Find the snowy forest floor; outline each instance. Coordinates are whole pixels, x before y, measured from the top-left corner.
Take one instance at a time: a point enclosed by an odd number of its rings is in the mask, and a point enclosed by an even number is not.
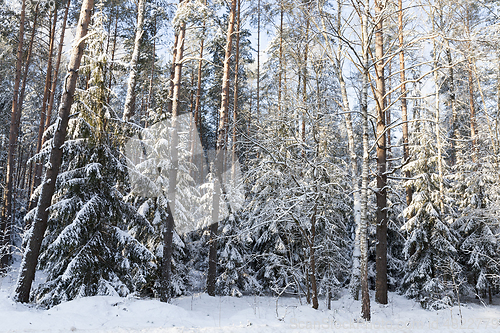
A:
[[[395,293],[389,293],[389,304],[384,306],[371,302],[372,320],[369,324],[360,322],[360,302],[353,300],[345,289],[338,300],[332,300],[331,310],[327,310],[325,299],[321,300],[319,310],[315,310],[302,299],[302,305],[298,298],[261,296],[225,297],[211,297],[203,293],[173,299],[171,304],[162,303],[157,300],[151,300],[102,296],[82,298],[61,304],[48,310],[39,309],[31,305],[25,305],[13,302],[10,297],[14,287],[17,272],[15,268],[10,274],[0,280],[0,332],[188,332],[304,332],[429,332],[500,332],[500,298],[494,298],[494,305],[484,305],[476,300],[462,305],[462,326],[460,323],[459,306],[437,311],[423,310],[420,305]]]

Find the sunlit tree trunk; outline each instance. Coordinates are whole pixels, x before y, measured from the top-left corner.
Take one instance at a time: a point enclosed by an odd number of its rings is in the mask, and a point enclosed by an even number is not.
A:
[[[131,117],[135,114],[135,108],[136,92],[135,92],[137,77],[137,67],[139,59],[140,53],[140,46],[143,33],[144,16],[145,6],[145,0],[139,0],[137,12],[137,22],[135,38],[134,47],[130,64],[130,72],[128,82],[127,92],[124,109],[123,118],[124,121],[129,121]]]
[[[38,132],[37,144],[36,151],[37,155],[40,152],[42,143],[42,138],[45,128],[46,112],[48,101],[50,94],[51,83],[52,73],[52,59],[55,36],[56,25],[57,21],[57,11],[54,11],[53,19],[53,23],[50,31],[49,38],[49,52],[47,64],[46,77],[40,115],[40,122]],[[41,177],[42,165],[40,161],[35,164],[35,178],[32,184],[30,195],[32,194],[35,189],[40,185]],[[34,198],[29,201],[29,205],[28,210],[31,210],[36,205],[36,201]]]
[[[178,147],[179,142],[178,131],[178,118],[180,110],[180,93],[182,74],[182,65],[184,49],[185,36],[186,26],[186,22],[181,22],[177,36],[177,47],[173,61],[174,71],[172,97],[171,126],[172,130],[171,135],[171,164],[168,175],[169,179],[168,202],[167,216],[164,234],[162,265],[162,288],[161,301],[168,302],[171,297],[169,289],[171,284],[171,266],[172,262],[173,246],[172,242],[175,223],[174,218],[175,211],[176,189],[178,166]],[[183,4],[182,0],[179,3],[179,10]]]
[[[375,79],[376,83],[375,95],[377,115],[377,125],[376,129],[377,141],[377,189],[376,194],[377,208],[376,219],[377,223],[376,234],[377,241],[376,246],[376,301],[381,304],[387,304],[387,193],[386,188],[387,184],[386,165],[387,161],[386,148],[386,136],[385,132],[386,128],[386,119],[385,110],[386,106],[385,93],[384,55],[383,44],[383,9],[382,0],[375,0],[375,11],[377,23],[375,27],[375,48],[376,58],[375,69],[376,75]]]
[[[405,58],[403,49],[404,45],[403,26],[403,11],[402,0],[398,0],[398,35],[400,51],[399,53],[400,67],[401,93],[401,108],[402,120],[403,124],[402,127],[403,149],[403,164],[407,163],[409,159],[409,150],[408,127],[407,95],[406,85],[405,64]],[[408,206],[412,200],[412,190],[410,186],[406,186],[406,201]],[[405,177],[408,178],[411,176],[409,171],[405,171]]]
[[[368,104],[367,97],[369,84],[368,77],[368,54],[369,50],[368,33],[369,0],[365,0],[362,17],[362,50],[363,54],[362,75],[361,106],[363,134],[363,152],[362,175],[361,202],[360,237],[360,250],[361,254],[360,267],[361,292],[362,298],[362,318],[368,321],[371,319],[370,308],[370,303],[368,287],[368,269],[367,265],[368,257],[368,251],[367,228],[368,220],[367,213],[369,158],[369,146],[368,137],[369,133],[368,122]]]
[[[61,163],[63,148],[65,140],[71,106],[73,102],[80,64],[84,49],[84,37],[86,36],[93,6],[93,0],[83,0],[73,48],[68,66],[67,79],[63,88],[63,93],[60,106],[58,119],[53,137],[53,143],[49,158],[49,165],[46,170],[44,179],[31,230],[31,235],[28,240],[19,272],[19,276],[14,295],[15,300],[23,303],[28,302],[32,283],[34,278],[41,244],[46,230],[49,211],[48,209],[51,203],[55,188],[56,178],[58,174]]]
[[[227,148],[227,131],[228,129],[227,118],[229,106],[229,85],[230,65],[232,44],[235,22],[237,0],[232,0],[231,3],[225,51],[224,66],[222,82],[221,105],[219,113],[219,131],[217,139],[217,149],[215,167],[215,186],[213,198],[212,223],[210,227],[210,237],[209,264],[207,278],[207,291],[210,296],[215,296],[215,289],[217,270],[217,240],[219,212],[219,206],[221,190],[221,175],[225,152]]]

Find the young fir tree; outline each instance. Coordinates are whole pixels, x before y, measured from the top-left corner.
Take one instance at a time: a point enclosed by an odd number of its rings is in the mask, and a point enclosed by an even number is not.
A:
[[[88,38],[89,47],[86,53],[84,71],[90,72],[89,89],[79,91],[76,102],[73,107],[74,115],[68,126],[68,139],[65,144],[61,171],[57,179],[56,190],[50,210],[47,233],[42,245],[40,260],[40,267],[48,272],[47,281],[40,285],[34,294],[36,302],[49,307],[77,297],[97,295],[118,295],[123,296],[140,290],[147,284],[150,273],[154,265],[154,256],[143,244],[153,230],[150,224],[131,206],[123,201],[119,188],[124,186],[126,167],[118,151],[116,137],[113,135],[120,123],[113,111],[106,103],[107,91],[103,75],[107,61],[105,50],[106,35],[103,26],[105,19],[100,2],[95,11],[92,27],[94,33]],[[34,216],[30,213],[27,220]]]
[[[426,124],[421,124],[422,130],[414,133],[415,143],[412,148],[412,155],[415,159],[407,164],[403,171],[410,171],[414,178],[405,182],[405,186],[411,186],[414,192],[411,204],[403,212],[406,222],[402,228],[407,234],[405,245],[403,251],[407,259],[401,290],[405,296],[416,299],[424,308],[439,308],[451,305],[455,290],[450,285],[455,278],[462,272],[462,268],[457,261],[457,239],[450,225],[449,202],[444,202],[450,197],[441,198],[440,185],[447,179],[440,179],[438,172],[438,156],[437,149],[434,139],[435,135]]]
[[[457,217],[453,226],[460,236],[459,251],[460,262],[464,267],[469,285],[476,295],[483,297],[489,296],[490,304],[492,300],[492,287],[497,283],[500,272],[498,266],[498,243],[496,235],[498,231],[498,219],[491,211],[492,204],[491,193],[488,189],[494,188],[495,180],[495,167],[489,158],[482,158],[481,163],[471,161],[462,153],[462,149],[458,154],[457,163],[454,168],[453,181],[453,194],[455,201],[456,212]]]

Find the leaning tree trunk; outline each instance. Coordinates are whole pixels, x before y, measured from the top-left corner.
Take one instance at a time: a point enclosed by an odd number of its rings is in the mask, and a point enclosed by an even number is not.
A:
[[[14,296],[15,300],[21,302],[28,302],[32,283],[35,276],[35,272],[41,245],[47,225],[49,209],[55,189],[56,178],[58,174],[61,163],[63,150],[71,106],[72,106],[78,75],[78,71],[85,46],[84,37],[86,36],[93,6],[93,0],[83,0],[73,48],[68,68],[67,78],[64,84],[58,118],[53,138],[53,143],[49,158],[49,165],[46,170],[39,200],[31,229],[31,235],[28,241],[19,272],[19,275]]]
[[[140,45],[143,33],[144,16],[145,6],[145,0],[139,0],[138,6],[137,23],[135,39],[134,43],[134,47],[130,64],[130,71],[128,83],[127,92],[124,109],[123,117],[123,121],[129,121],[131,117],[135,114],[135,108],[136,92],[135,92],[137,77],[137,65],[139,60],[140,50]]]
[[[178,167],[178,151],[177,147],[179,142],[178,131],[178,119],[180,108],[179,102],[180,94],[182,64],[186,25],[185,22],[182,22],[179,29],[177,47],[173,61],[174,70],[174,74],[172,96],[172,110],[171,125],[172,129],[171,140],[171,164],[169,172],[169,186],[167,216],[164,236],[162,266],[162,276],[161,301],[168,302],[171,296],[169,291],[171,282],[171,261],[173,249],[172,243],[174,228],[174,221],[176,190],[177,173]],[[178,8],[181,9],[182,4],[181,0]]]
[[[360,250],[361,254],[360,271],[362,302],[362,318],[369,322],[371,318],[370,309],[370,303],[368,287],[368,266],[367,268],[368,254],[367,227],[368,222],[367,213],[368,187],[369,158],[368,135],[369,131],[368,126],[368,103],[367,98],[369,82],[368,77],[368,54],[369,50],[368,35],[368,29],[367,29],[369,13],[369,0],[365,0],[362,21],[362,44],[363,52],[361,106],[363,129],[363,152],[362,175],[361,204],[360,237]]]
[[[42,105],[40,115],[40,121],[38,131],[37,144],[36,151],[37,155],[40,152],[42,143],[42,138],[44,131],[46,112],[50,92],[52,73],[52,59],[55,35],[56,26],[57,22],[57,10],[54,11],[53,23],[50,31],[49,40],[49,51],[46,74],[46,79],[44,88],[44,92],[42,101]],[[35,189],[40,185],[41,180],[42,162],[37,161],[35,165],[35,177],[31,186],[30,195],[32,195]],[[36,204],[35,198],[31,198],[29,202],[28,211],[34,208]]]
[[[224,68],[222,82],[221,104],[219,122],[219,131],[217,141],[217,149],[215,167],[215,184],[212,217],[212,224],[210,227],[210,237],[209,264],[207,278],[207,291],[210,296],[215,296],[216,273],[217,265],[217,237],[218,227],[221,178],[222,168],[225,152],[227,148],[227,130],[228,126],[227,122],[229,105],[229,78],[230,70],[231,50],[235,21],[236,6],[237,0],[232,0],[230,10],[224,61]]]
[[[375,91],[377,116],[377,125],[376,129],[377,141],[377,188],[376,195],[377,207],[376,220],[377,224],[376,231],[376,236],[377,240],[376,247],[376,301],[381,304],[387,304],[387,193],[386,188],[387,184],[386,165],[387,161],[386,150],[386,136],[385,132],[386,128],[385,119],[386,121],[385,108],[386,108],[385,97],[384,55],[383,46],[383,23],[382,12],[383,8],[380,0],[375,0],[375,10],[377,22],[375,29],[375,45],[376,61],[375,66],[376,78],[376,87]]]
[[[44,131],[49,127],[51,120],[54,103],[56,87],[57,87],[58,76],[62,55],[63,50],[65,33],[67,22],[68,13],[70,6],[70,0],[68,0],[65,11],[64,17],[62,23],[61,32],[58,49],[58,54],[55,67],[49,99],[47,110]],[[45,137],[42,137],[42,146],[46,139]]]

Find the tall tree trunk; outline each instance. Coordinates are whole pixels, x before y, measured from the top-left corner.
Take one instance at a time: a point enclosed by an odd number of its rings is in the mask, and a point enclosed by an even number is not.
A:
[[[259,122],[260,114],[260,40],[261,18],[261,4],[260,0],[258,0],[257,5],[257,59],[257,74],[256,95],[256,106],[257,122]]]
[[[150,76],[149,89],[148,93],[147,106],[148,113],[151,108],[152,104],[153,88],[153,83],[155,70],[155,66],[156,46],[156,29],[157,24],[156,17],[154,19],[154,25],[153,34],[154,32],[153,40],[152,61],[152,66]],[[146,124],[147,126],[147,121]]]
[[[476,115],[474,95],[473,71],[472,60],[472,53],[471,44],[469,40],[467,43],[467,49],[468,55],[467,59],[468,81],[469,100],[470,120],[470,130],[472,145],[472,159],[474,163],[476,161],[477,145],[477,134]],[[465,4],[465,24],[466,34],[470,39],[470,25],[471,15],[470,11],[469,4]]]
[[[55,96],[56,87],[57,87],[58,76],[62,55],[64,43],[65,32],[67,24],[67,19],[70,6],[70,0],[68,0],[62,24],[60,39],[58,49],[58,54],[54,71],[54,74],[52,82],[47,110],[45,125],[45,131],[50,125]],[[42,146],[45,141],[45,137],[42,137]]]
[[[237,30],[236,34],[235,57],[235,72],[234,83],[233,106],[233,117],[232,140],[232,154],[231,173],[232,185],[235,186],[236,174],[236,168],[237,156],[236,152],[237,144],[236,146],[237,134],[237,124],[238,102],[238,82],[239,60],[240,36],[240,28],[241,30],[240,21],[240,12],[241,0],[237,0],[237,9],[236,26]]]
[[[221,180],[222,167],[224,159],[225,151],[227,148],[227,136],[228,124],[227,124],[229,104],[229,84],[230,66],[232,42],[234,30],[236,8],[237,0],[232,0],[229,17],[227,36],[225,51],[224,66],[222,82],[221,103],[219,122],[219,131],[217,141],[217,149],[215,167],[215,184],[212,217],[212,224],[210,227],[210,237],[209,264],[207,278],[207,291],[210,296],[215,296],[216,275],[217,267],[217,240],[219,212],[220,193],[222,181]]]
[[[402,126],[403,146],[403,164],[408,163],[409,157],[408,123],[408,116],[406,95],[407,95],[406,85],[405,66],[405,58],[403,49],[404,45],[403,30],[403,11],[402,0],[398,0],[398,34],[400,50],[399,54],[400,66],[401,94],[402,94],[401,101],[401,108],[403,127]],[[408,206],[412,200],[412,189],[409,185],[406,188],[406,201]],[[405,177],[410,178],[411,176],[410,171],[405,171]]]
[[[46,115],[46,112],[50,91],[52,75],[52,59],[55,35],[56,26],[57,22],[57,10],[54,10],[53,15],[53,23],[50,31],[49,38],[49,53],[48,57],[46,74],[46,78],[43,97],[41,110],[40,115],[40,122],[38,132],[36,152],[37,154],[40,152],[42,143],[42,138],[44,131]],[[32,184],[30,192],[30,196],[39,185],[41,181],[42,162],[36,162],[35,167],[35,178]],[[36,204],[36,198],[31,198],[29,202],[28,211],[34,208]]]
[[[15,154],[19,129],[20,116],[21,110],[18,105],[19,101],[19,89],[21,77],[25,18],[26,7],[25,0],[23,0],[22,5],[20,21],[19,37],[14,84],[11,119],[9,134],[9,139],[5,185],[2,211],[0,229],[1,244],[0,251],[0,269],[4,268],[9,264],[10,258],[10,233],[12,218],[13,175],[15,170]]]
[[[173,248],[172,242],[175,223],[174,218],[175,211],[176,189],[178,166],[178,147],[179,142],[178,131],[178,118],[180,110],[180,93],[182,74],[182,65],[185,37],[186,24],[182,21],[177,36],[177,47],[173,61],[174,71],[172,98],[172,107],[171,126],[172,130],[171,139],[171,165],[169,171],[169,185],[167,217],[166,222],[164,236],[162,267],[162,288],[161,301],[168,302],[171,297],[169,289],[171,284],[171,267]],[[182,10],[183,0],[179,0],[179,10]]]
[[[284,10],[284,6],[283,1],[285,0],[281,0],[280,3],[280,25],[279,48],[279,62],[278,85],[278,121],[282,115],[282,84],[283,62],[283,26]]]
[[[387,183],[386,166],[387,161],[386,152],[386,137],[385,133],[386,127],[385,122],[386,118],[385,113],[386,104],[385,95],[384,55],[383,44],[383,22],[382,13],[383,9],[381,0],[375,0],[375,11],[377,23],[375,27],[375,45],[376,61],[375,66],[376,78],[376,86],[375,93],[377,116],[377,126],[376,130],[377,140],[377,190],[376,194],[377,208],[376,218],[377,223],[376,234],[377,241],[376,246],[376,301],[381,304],[387,304],[387,206],[386,187]]]
[[[14,300],[25,303],[29,301],[31,287],[35,274],[41,244],[46,230],[48,217],[49,213],[48,209],[51,203],[55,188],[56,179],[60,168],[62,158],[63,146],[65,139],[71,106],[73,102],[80,64],[84,49],[84,37],[86,36],[93,6],[93,0],[83,0],[79,21],[75,37],[75,42],[68,67],[67,79],[64,88],[59,111],[59,117],[53,138],[53,143],[49,158],[49,166],[46,170],[39,201],[37,206],[33,224],[31,228],[31,235],[28,241],[21,266],[14,296]]]
[[[117,32],[118,24],[119,12],[118,7],[115,7],[116,12],[115,13],[115,24],[114,29],[113,44],[111,58],[111,62],[109,70],[109,75],[108,92],[107,103],[110,104],[111,95],[111,91],[113,78],[113,70],[115,58],[116,45],[117,39]]]
[[[317,204],[315,204],[313,215],[311,219],[311,237],[309,243],[310,275],[309,277],[311,285],[312,299],[312,307],[317,310],[319,305],[318,302],[317,288],[316,273],[315,250],[316,226]]]
[[[370,309],[370,303],[368,287],[368,266],[367,268],[368,254],[367,227],[368,222],[367,211],[368,189],[369,156],[368,127],[368,103],[367,98],[369,82],[368,77],[368,54],[369,50],[368,35],[369,0],[365,0],[362,18],[362,48],[363,54],[361,104],[361,108],[363,128],[363,152],[362,175],[361,202],[360,237],[360,250],[361,254],[360,271],[362,302],[362,318],[369,322],[371,318]]]
[[[130,64],[130,71],[128,83],[127,92],[124,109],[123,117],[123,121],[129,121],[131,117],[135,114],[135,106],[136,92],[135,92],[137,77],[137,65],[139,60],[140,52],[140,46],[143,33],[144,14],[145,8],[145,0],[139,0],[137,12],[137,22],[135,39],[134,44],[134,48]]]
[[[305,12],[306,20],[306,31],[305,38],[306,42],[304,52],[304,58],[302,70],[303,74],[302,75],[302,82],[303,86],[302,97],[303,108],[302,112],[301,129],[302,151],[302,156],[305,157],[306,155],[305,149],[306,135],[306,128],[305,124],[306,120],[307,91],[307,64],[308,58],[309,40],[309,31],[310,27],[309,12],[309,8],[307,4],[303,4],[306,6]]]
[[[203,143],[203,137],[201,120],[200,109],[201,88],[202,80],[202,62],[204,47],[204,38],[202,38],[200,42],[200,46],[198,66],[197,73],[197,86],[195,102],[194,119],[195,125],[198,131],[199,136],[202,143]],[[199,167],[198,174],[199,183],[201,184],[204,180],[203,154],[199,154],[199,157],[197,161],[195,161],[196,165]],[[203,27],[203,31],[205,31],[205,21]]]

